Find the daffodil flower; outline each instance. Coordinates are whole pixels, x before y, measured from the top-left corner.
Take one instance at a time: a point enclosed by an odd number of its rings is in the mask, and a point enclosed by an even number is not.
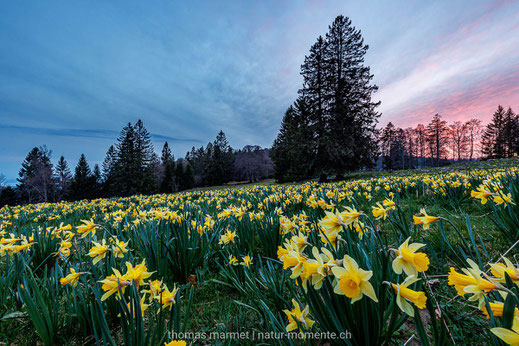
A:
[[[501,317],[503,314],[504,308],[504,304],[505,303],[496,301],[497,302],[489,302],[489,305],[491,310],[494,317]],[[490,317],[486,306],[483,306],[481,310],[482,310],[482,312],[486,317],[488,320]],[[519,316],[519,310],[516,306],[514,313],[517,316]]]
[[[397,257],[393,260],[392,265],[394,272],[401,275],[403,270],[408,276],[412,275],[417,277],[417,272],[423,272],[427,271],[430,262],[426,254],[420,252],[416,252],[426,244],[416,243],[409,244],[410,236],[399,247],[396,251]]]
[[[76,287],[79,281],[79,277],[82,275],[87,274],[86,272],[76,272],[75,269],[71,268],[70,269],[70,274],[65,277],[60,279],[60,283],[61,285],[65,285],[69,284],[74,287]]]
[[[439,220],[439,218],[434,216],[431,216],[426,213],[425,209],[421,208],[423,209],[420,209],[420,214],[421,212],[422,216],[417,216],[415,215],[413,216],[414,224],[417,225],[423,224],[423,229],[426,230],[430,228],[430,224]]]
[[[481,204],[486,204],[488,199],[487,198],[492,196],[495,195],[491,192],[485,189],[486,188],[482,185],[483,186],[479,186],[476,191],[472,190],[471,193],[471,197],[476,198],[481,200]]]
[[[478,307],[481,309],[485,304],[484,294],[489,292],[498,288],[496,283],[486,280],[481,277],[482,273],[476,263],[470,259],[466,259],[470,266],[469,268],[463,268],[462,270],[465,274],[457,273],[454,268],[450,267],[450,272],[448,278],[448,285],[454,286],[459,296],[463,296],[466,294],[472,294],[468,301],[478,301],[479,303]]]
[[[385,220],[387,218],[388,214],[391,209],[389,208],[384,208],[383,205],[381,205],[379,201],[378,203],[377,201],[376,206],[372,206],[372,213],[374,217],[378,220],[381,219]]]
[[[79,226],[77,226],[77,232],[82,235],[81,238],[85,238],[88,234],[94,234],[97,226],[93,221],[92,218],[90,221],[86,220],[81,220],[81,221],[83,224]]]
[[[351,304],[359,300],[365,295],[367,296],[376,302],[378,301],[372,285],[368,280],[372,277],[372,271],[367,271],[360,269],[356,261],[348,255],[345,255],[343,261],[343,266],[338,266],[331,268],[332,271],[337,280],[334,290],[336,294],[344,295],[351,298]]]
[[[293,250],[291,250],[286,254],[284,255],[282,259],[283,263],[283,269],[286,269],[291,268],[292,273],[291,278],[294,279],[298,277],[301,273],[303,269],[303,265],[306,260],[306,258],[298,252]]]
[[[249,255],[247,255],[242,258],[242,262],[240,264],[246,267],[250,267],[250,266],[252,262],[252,260]]]
[[[412,306],[409,302],[411,302],[420,309],[426,308],[426,302],[427,298],[424,292],[411,290],[408,286],[420,280],[414,276],[408,276],[403,283],[399,284],[391,284],[394,290],[397,294],[396,302],[400,309],[407,314],[412,317],[414,317],[414,310]]]
[[[158,310],[160,311],[164,309],[169,307],[171,311],[172,305],[176,303],[175,299],[179,289],[178,289],[176,285],[175,285],[172,291],[168,291],[170,290],[165,285],[163,290],[154,298],[157,300],[162,304],[160,309]]]
[[[108,247],[106,246],[106,242],[103,238],[101,243],[95,242],[91,242],[95,245],[90,249],[88,255],[93,258],[93,263],[94,265],[98,263],[101,259],[105,258],[106,255],[108,251]]]
[[[124,276],[116,269],[112,268],[114,274],[111,275],[100,281],[99,282],[103,284],[101,289],[105,292],[101,298],[102,302],[115,293],[119,296],[120,294],[119,290],[124,293],[126,286],[129,286],[131,284],[125,274]]]
[[[518,316],[514,316],[512,328],[511,330],[506,328],[498,327],[490,329],[491,332],[499,338],[506,343],[510,345],[515,345],[515,346],[519,345],[519,318]]]
[[[308,318],[309,312],[309,308],[308,304],[302,311],[300,306],[295,299],[291,299],[294,306],[294,310],[286,310],[288,309],[283,310],[287,317],[289,322],[286,328],[286,332],[290,332],[299,328],[298,323],[305,329],[310,329],[314,324],[316,322]]]
[[[236,238],[236,233],[229,230],[228,230],[220,237],[219,244],[223,244],[227,245],[230,242],[234,242],[235,236]]]
[[[506,273],[514,283],[519,284],[519,268],[516,268],[511,261],[507,258],[503,258],[505,263],[505,264],[500,262],[496,263],[489,263],[491,268],[491,272],[497,282],[506,282],[505,275]]]

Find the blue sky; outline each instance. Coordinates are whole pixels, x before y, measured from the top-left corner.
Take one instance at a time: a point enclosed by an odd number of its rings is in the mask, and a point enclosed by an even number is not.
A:
[[[107,149],[123,126],[140,118],[152,134],[156,151],[160,152],[164,140],[168,140],[176,156],[181,158],[189,148],[208,143],[222,128],[233,147],[239,148],[247,144],[270,146],[276,135],[284,111],[294,100],[302,82],[298,68],[317,37],[326,33],[329,24],[340,14],[350,17],[370,46],[366,59],[381,90],[374,96],[381,100],[382,124],[392,121],[400,126],[410,126],[426,120],[439,111],[449,120],[465,119],[474,116],[487,120],[498,103],[519,108],[519,2],[509,1],[205,1],[13,1],[0,4],[0,171],[13,183],[25,155],[32,147],[45,144],[52,150],[54,161],[63,154],[73,168],[83,152],[91,164],[102,162]]]

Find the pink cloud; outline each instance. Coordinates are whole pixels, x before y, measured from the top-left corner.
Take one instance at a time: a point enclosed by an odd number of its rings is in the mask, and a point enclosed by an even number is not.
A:
[[[413,126],[419,123],[427,123],[435,113],[441,114],[444,118],[450,122],[459,120],[464,121],[474,117],[481,119],[484,123],[488,122],[496,108],[500,104],[506,107],[510,106],[519,112],[519,66],[517,66],[511,71],[501,75],[495,74],[488,78],[472,85],[436,98],[431,101],[426,100],[414,103],[405,107],[401,108],[399,112],[387,117],[387,121],[392,121],[397,125],[403,127]]]
[[[462,25],[456,30],[435,40],[433,53],[422,60],[412,70],[404,71],[400,77],[381,87],[378,96],[382,102],[380,109],[383,113],[382,126],[390,121],[401,127],[413,126],[419,123],[427,123],[435,113],[440,113],[447,121],[465,120],[476,117],[487,123],[498,105],[509,106],[519,111],[519,54],[516,48],[519,44],[519,22],[516,18],[508,21],[502,19],[508,10],[509,0],[486,5],[481,15]]]

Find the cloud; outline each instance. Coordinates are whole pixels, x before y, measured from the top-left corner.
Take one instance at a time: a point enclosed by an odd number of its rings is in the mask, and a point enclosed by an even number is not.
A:
[[[53,128],[27,127],[28,126],[0,125],[0,129],[19,131],[27,134],[66,137],[73,137],[111,139],[118,138],[119,132],[113,130],[95,129],[75,129]],[[190,138],[180,138],[163,135],[154,133],[150,133],[152,140],[164,140],[174,142],[202,143],[202,140]]]
[[[429,44],[434,48],[430,55],[422,58],[411,70],[405,72],[405,66],[398,66],[403,70],[399,76],[381,87],[378,96],[382,102],[380,109],[383,113],[383,120],[393,122],[401,126],[410,126],[419,121],[428,121],[434,113],[441,113],[449,119],[456,119],[472,117],[476,114],[485,121],[490,117],[489,104],[494,108],[500,103],[506,104],[515,103],[519,100],[517,88],[519,84],[517,69],[519,38],[519,17],[513,17],[503,20],[503,15],[513,10],[509,2],[498,2],[486,8],[478,15],[474,15],[451,32],[440,36]]]

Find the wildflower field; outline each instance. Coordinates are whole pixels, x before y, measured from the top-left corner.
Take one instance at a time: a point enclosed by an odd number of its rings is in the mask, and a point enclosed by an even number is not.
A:
[[[519,344],[519,267],[516,260],[519,249],[519,165],[517,159],[419,171],[408,171],[358,176],[345,181],[322,184],[316,183],[256,185],[172,194],[8,207],[0,209],[0,343],[35,344],[161,345],[184,340],[187,344],[340,344],[363,345],[394,344]]]

